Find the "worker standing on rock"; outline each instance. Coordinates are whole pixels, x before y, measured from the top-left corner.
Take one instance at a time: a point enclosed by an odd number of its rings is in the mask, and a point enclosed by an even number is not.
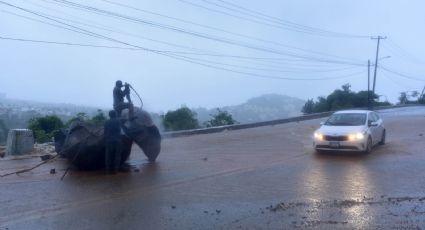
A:
[[[121,161],[122,144],[121,141],[121,127],[120,122],[117,116],[117,112],[114,110],[110,110],[109,115],[110,119],[105,122],[104,129],[105,144],[106,148],[105,153],[105,167],[108,173],[116,173],[120,169]]]
[[[123,84],[121,80],[117,80],[115,86],[113,90],[113,107],[114,109],[117,113],[117,117],[120,117],[121,115],[122,110],[126,109],[130,109],[130,114],[132,114],[133,110],[133,105],[131,101],[130,94],[130,86],[127,82],[124,86],[124,90],[120,90],[123,86]],[[126,98],[128,102],[124,102],[124,98]]]

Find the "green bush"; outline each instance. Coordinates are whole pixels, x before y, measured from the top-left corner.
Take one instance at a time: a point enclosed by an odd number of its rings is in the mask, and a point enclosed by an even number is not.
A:
[[[51,141],[53,136],[53,132],[64,127],[62,120],[58,117],[54,115],[48,115],[48,116],[33,118],[29,120],[28,124],[28,128],[32,130],[34,134],[35,140],[35,141],[39,143],[43,143]]]
[[[318,99],[315,103],[312,98],[307,101],[301,111],[305,114],[317,113],[322,112],[332,111],[344,109],[357,108],[368,108],[368,93],[370,98],[370,106],[381,106],[392,105],[388,102],[379,102],[375,101],[380,97],[378,95],[374,94],[370,91],[364,91],[354,92],[350,90],[351,86],[348,84],[342,85],[342,90],[338,89],[336,90],[326,97],[318,97]]]
[[[3,120],[0,120],[0,144],[2,144],[2,145],[6,143],[8,133],[8,129]]]
[[[169,111],[164,115],[162,117],[162,122],[164,127],[166,131],[186,130],[199,128],[199,123],[196,117],[197,114],[188,108],[184,106],[174,111]]]
[[[213,118],[206,122],[206,126],[209,127],[222,126],[227,125],[231,125],[236,123],[231,114],[230,115],[227,111],[223,111],[217,108],[217,114],[213,115],[209,115]]]

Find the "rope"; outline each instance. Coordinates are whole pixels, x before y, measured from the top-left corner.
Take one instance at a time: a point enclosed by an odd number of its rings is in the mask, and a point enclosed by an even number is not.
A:
[[[129,84],[129,86],[132,90],[137,96],[139,99],[141,103],[141,108],[143,108],[143,101],[139,94],[138,93],[132,86],[132,85]]]

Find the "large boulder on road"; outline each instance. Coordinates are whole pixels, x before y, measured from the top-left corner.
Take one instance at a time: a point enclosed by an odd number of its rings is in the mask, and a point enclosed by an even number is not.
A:
[[[103,126],[97,126],[84,121],[76,121],[71,123],[70,128],[66,130],[58,130],[55,134],[55,149],[58,154],[68,159],[76,166],[81,169],[88,170],[104,168],[105,156],[105,152],[104,133]],[[132,143],[135,142],[143,151],[150,162],[154,162],[160,153],[161,137],[158,128],[154,125],[150,116],[147,112],[139,108],[134,108],[134,116],[130,117],[128,110],[123,110],[121,118],[122,126],[124,133],[121,135],[123,147],[122,158],[122,163],[128,159],[131,153]]]

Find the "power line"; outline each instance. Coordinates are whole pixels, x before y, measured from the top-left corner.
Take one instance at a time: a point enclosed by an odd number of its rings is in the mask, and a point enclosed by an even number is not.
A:
[[[324,60],[321,58],[297,54],[289,52],[285,52],[268,47],[257,46],[252,44],[246,43],[225,38],[211,35],[203,33],[200,33],[173,26],[158,23],[151,21],[133,17],[128,16],[121,14],[108,11],[93,7],[72,2],[64,0],[52,0],[58,3],[82,9],[87,11],[96,13],[115,18],[119,18],[128,21],[139,23],[156,27],[162,29],[169,30],[180,33],[201,38],[232,45],[255,50],[265,52],[281,55],[294,57],[312,60]],[[335,62],[342,62],[335,60],[329,59],[326,61]]]
[[[425,81],[425,79],[421,78],[413,77],[406,74],[402,73],[399,72],[385,67],[381,65],[380,64],[380,68],[387,72],[392,73],[394,75],[395,75],[405,78],[417,81]]]
[[[171,53],[167,53],[157,50],[139,46],[126,42],[112,38],[96,33],[87,30],[79,27],[68,24],[46,16],[44,16],[38,13],[15,5],[0,1],[0,4],[8,5],[9,6],[38,16],[55,22],[76,29],[77,34],[80,31],[85,33],[85,35],[91,36],[113,42],[136,48],[138,48],[147,52],[150,52],[180,60],[191,63],[215,69],[223,70],[229,72],[238,73],[246,76],[250,76],[262,78],[278,79],[283,80],[295,80],[300,81],[307,80],[311,81],[312,80],[324,80],[333,79],[344,78],[352,76],[357,75],[365,71],[357,72],[337,77],[327,78],[293,78],[264,75],[236,70],[218,66],[207,63],[203,63],[192,59],[185,56]]]
[[[332,72],[348,70],[356,68],[360,68],[356,66],[354,67],[349,67],[333,69],[319,70],[310,70],[302,69],[302,71],[297,71],[285,69],[286,70],[279,69],[259,68],[255,67],[245,66],[230,64],[219,62],[202,59],[196,58],[191,58],[191,60],[194,60],[202,62],[206,62],[214,64],[218,64],[224,66],[234,67],[238,68],[254,70],[265,71],[277,72],[290,73],[299,73],[303,72],[311,74],[311,73],[315,73]],[[328,78],[331,79],[333,78]]]
[[[368,38],[371,36],[365,36],[359,35],[359,36],[333,32],[324,30],[316,29],[311,28],[313,27],[301,26],[300,24],[296,25],[295,23],[290,24],[286,22],[281,22],[271,21],[263,18],[264,21],[258,20],[258,14],[257,16],[247,13],[241,13],[255,18],[255,19],[240,16],[223,11],[211,8],[194,3],[190,1],[184,0],[178,0],[178,1],[200,8],[213,12],[218,13],[225,15],[254,23],[285,30],[289,30],[292,31],[311,35],[320,36],[347,38]],[[240,13],[242,12],[234,9],[235,8],[231,8],[215,3],[209,1],[203,0],[203,1],[208,3],[231,11],[235,11]]]
[[[18,38],[6,37],[0,36],[0,39],[3,40],[17,41],[24,42],[38,43],[49,44],[61,45],[72,46],[90,47],[97,48],[104,48],[113,49],[132,50],[140,50],[135,48],[121,47],[108,46],[98,45],[87,44],[79,43],[64,42],[54,41],[38,40],[28,39]]]
[[[165,29],[170,29],[176,32],[180,32],[199,37],[232,45],[253,49],[259,51],[288,56],[296,58],[300,58],[313,61],[333,63],[340,64],[353,64],[352,62],[342,61],[339,60],[323,59],[315,57],[297,54],[296,53],[284,52],[277,50],[271,49],[267,47],[259,47],[254,45],[248,44],[239,43],[235,41],[223,38],[212,37],[208,37],[208,35],[202,34],[194,34],[190,31],[183,31],[179,29],[175,30],[178,27],[168,27],[164,28],[162,25],[158,28]],[[155,24],[154,22],[148,21],[111,12],[99,9],[92,7],[79,4],[63,0],[52,0],[58,3],[64,4],[66,6],[81,9],[103,15],[121,19],[138,23],[147,23],[150,25]]]
[[[279,72],[289,72],[293,73],[306,72],[310,73],[315,72],[329,72],[345,70],[354,68],[355,67],[332,69],[328,69],[324,70],[322,69],[318,70],[310,69],[305,68],[309,66],[305,66],[302,70],[295,71],[291,71],[292,68],[285,67],[285,70],[281,70],[283,62],[277,62],[280,64],[279,69],[270,69],[250,67],[233,65],[226,64],[222,63],[222,65],[232,66],[242,68],[259,70]],[[112,48],[119,49],[140,50],[133,48],[128,48],[105,46],[96,46],[88,44],[78,44],[69,42],[47,41],[30,39],[12,38],[4,38],[4,39],[20,41],[27,41],[37,43],[60,44],[65,45],[82,46],[95,47]],[[2,11],[4,12],[33,21],[39,22],[45,24],[68,30],[69,28],[54,24],[43,21],[29,17],[13,13],[6,11]],[[171,53],[175,53],[187,55],[208,56],[214,56],[212,57],[219,56],[226,57],[228,56],[222,55],[209,54],[201,53],[185,52],[171,51],[166,51],[162,50],[162,52]],[[254,57],[235,57],[244,59],[249,58],[258,59],[260,58]],[[270,58],[264,58],[263,57],[264,61],[271,62],[269,61],[274,59]],[[324,67],[322,66],[310,66],[308,67]],[[81,31],[70,30],[77,33]],[[89,24],[81,23],[84,25],[88,25]],[[59,16],[54,18],[60,18]],[[234,57],[230,56],[232,58]],[[111,30],[106,30],[109,31]],[[201,59],[196,59],[199,60]]]
[[[400,46],[396,43],[395,43],[393,39],[388,39],[389,45],[388,47],[392,50],[392,52],[402,58],[411,63],[412,62],[422,64],[424,64],[425,62],[412,55],[412,54]]]
[[[27,41],[40,43],[59,44],[67,45],[82,46],[100,47],[109,48],[126,49],[137,50],[139,49],[129,48],[116,47],[106,46],[96,46],[84,44],[77,44],[68,42],[46,41],[25,39],[7,38],[10,40],[23,41]],[[301,70],[295,71],[291,71],[292,68],[285,67],[285,71],[273,69],[269,71],[291,72],[293,73],[306,72],[310,73],[315,72],[325,72],[340,71],[346,69],[351,69],[349,68],[340,69],[342,68],[335,69],[323,70],[304,69],[308,66],[303,66],[305,67]],[[36,21],[41,23],[50,25],[64,29],[70,29],[65,27],[39,20],[29,17],[13,13],[7,11],[3,11],[10,14],[15,16],[22,17],[29,20]],[[188,55],[209,55],[207,54],[202,54],[186,52],[166,51],[161,51],[163,52],[172,53],[176,53]],[[260,59],[257,57],[235,57],[240,58],[246,61],[245,58],[249,58]],[[272,61],[276,58],[262,58],[268,62]],[[250,69],[265,70],[267,69],[261,68],[252,68]],[[280,69],[283,63],[278,61]],[[310,67],[323,67],[321,66],[309,66]],[[71,30],[75,32],[79,32],[80,31]],[[238,66],[236,67],[247,68],[245,67]],[[289,64],[294,65],[293,62]],[[87,24],[82,23],[86,26]],[[216,54],[212,56],[217,56]],[[222,64],[225,65],[227,64]]]
[[[185,59],[189,62],[201,65],[206,67],[210,67],[210,68],[223,70],[229,72],[241,74],[260,78],[265,78],[283,80],[307,81],[317,81],[324,80],[339,79],[346,78],[354,76],[361,75],[365,72],[364,71],[356,72],[345,75],[333,77],[321,78],[291,78],[272,76],[259,74],[241,71],[230,69],[223,67],[215,66],[207,63],[207,64],[195,61],[188,59],[185,58],[187,57],[180,57],[184,59]]]
[[[331,57],[343,59],[347,59],[348,61],[348,58],[342,57],[335,55],[314,51],[307,49],[292,46],[273,41],[268,40],[259,38],[230,31],[198,23],[193,22],[191,21],[165,15],[158,13],[142,9],[132,6],[108,0],[99,0],[101,1],[118,6],[120,6],[125,8],[132,9],[137,11],[154,15],[170,19],[188,24],[197,26],[229,34],[247,39],[249,39],[266,43],[280,46],[305,52]]]
[[[303,28],[314,32],[318,32],[327,33],[342,37],[361,38],[367,38],[371,36],[363,35],[357,35],[338,32],[331,31],[313,27],[304,25],[290,21],[275,17],[267,15],[258,11],[255,11],[236,4],[226,1],[222,0],[218,0],[218,1],[228,5],[232,6],[237,9],[241,12],[241,10],[247,12],[252,13],[258,17],[259,16],[278,22],[291,25],[295,27]]]
[[[222,54],[214,52],[197,49],[190,47],[168,42],[157,40],[134,34],[125,32],[121,30],[111,29],[97,23],[94,25],[86,22],[76,21],[71,19],[67,19],[60,17],[44,14],[42,15],[46,16],[50,16],[63,21],[71,22],[86,26],[93,28],[99,29],[119,34],[122,34],[140,39],[151,41],[153,42],[186,49],[200,52],[202,53],[197,53],[189,52],[185,53],[189,55],[206,56],[213,57],[230,58],[246,60],[267,61],[268,63],[278,61],[290,61],[295,62],[293,61],[299,62],[303,60],[297,59],[285,59],[281,58],[261,57],[251,57],[236,55],[232,55]],[[70,15],[66,13],[56,10],[34,3],[29,3],[39,7],[63,14],[65,14],[74,18],[79,18],[74,15]],[[38,20],[6,11],[6,13],[32,20],[44,23]],[[340,63],[327,63],[330,64],[348,65],[355,66],[359,66],[361,65],[356,65]],[[298,63],[296,65],[307,66],[311,66],[311,64],[309,65]],[[282,62],[275,62],[281,65],[285,63]],[[326,62],[321,64],[327,64]],[[182,51],[178,53],[183,53]],[[291,65],[294,65],[292,62]]]
[[[107,46],[87,44],[78,43],[64,42],[52,41],[38,40],[28,39],[16,38],[6,37],[0,36],[0,40],[7,40],[23,42],[37,43],[50,44],[58,45],[75,46],[85,47],[104,48],[114,49],[131,50],[141,50],[141,49],[121,47]],[[219,62],[215,62],[207,60],[193,58],[189,58],[185,57],[188,59],[205,63],[214,64],[218,64],[222,66],[227,66],[232,67],[249,69],[254,70],[259,70],[277,72],[296,73],[300,73],[300,71],[283,70],[259,68],[228,64]],[[325,70],[305,70],[306,73],[311,73],[332,72],[341,71],[353,69],[359,67],[348,67],[350,68],[345,68]],[[161,51],[161,52],[173,54],[177,54],[180,52],[166,51]],[[334,77],[328,77],[326,78],[319,78],[322,79],[334,79]],[[315,78],[307,78],[310,80]],[[340,77],[335,77],[338,78]]]

